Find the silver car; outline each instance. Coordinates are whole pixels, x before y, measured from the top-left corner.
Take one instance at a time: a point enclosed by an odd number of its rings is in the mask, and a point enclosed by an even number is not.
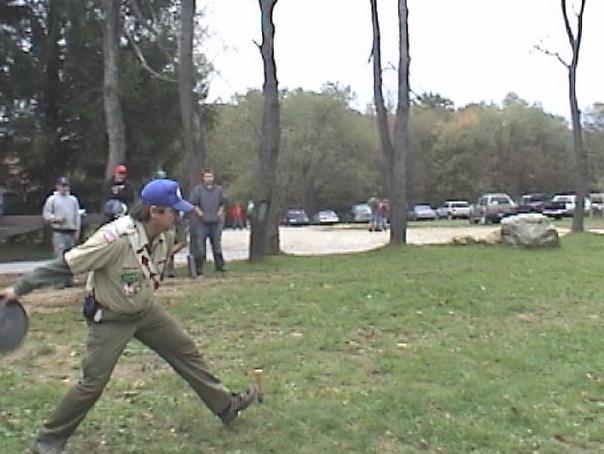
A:
[[[314,224],[323,225],[332,225],[337,223],[340,221],[339,217],[335,211],[330,209],[325,209],[327,210],[322,210],[318,212],[313,216],[312,220]]]
[[[351,221],[355,223],[362,223],[369,222],[372,217],[372,211],[370,207],[367,203],[361,203],[353,206],[351,210]]]
[[[452,201],[447,201],[441,206],[437,208],[437,213],[439,218],[456,219],[468,219],[470,215],[471,208],[469,202],[465,201],[455,200],[450,200]]]

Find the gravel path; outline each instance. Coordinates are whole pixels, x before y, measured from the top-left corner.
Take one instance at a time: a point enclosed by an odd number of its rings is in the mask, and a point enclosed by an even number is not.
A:
[[[295,255],[322,255],[348,253],[371,250],[387,244],[389,237],[389,232],[370,232],[364,228],[328,227],[310,226],[306,227],[280,227],[281,248],[284,252]],[[462,226],[458,227],[412,227],[407,230],[408,244],[418,245],[451,243],[455,237],[472,237],[478,240],[484,239],[497,230],[500,226]],[[249,230],[232,230],[228,229],[223,232],[223,250],[226,261],[243,260],[248,259]],[[43,262],[15,262],[0,264],[0,274],[17,274],[26,272]],[[187,251],[183,251],[176,256],[176,264],[185,264]]]
[[[280,227],[280,233],[281,249],[286,253],[296,255],[324,255],[365,251],[378,248],[388,243],[389,239],[389,232],[370,232],[366,229],[358,228],[341,228],[310,226],[306,227]],[[420,245],[429,244],[444,244],[451,243],[454,237],[472,236],[477,239],[483,239],[500,227],[497,226],[470,226],[450,228],[442,227],[408,228],[408,244]],[[223,235],[223,248],[226,260],[242,260],[248,258],[248,252],[249,230],[226,230]]]

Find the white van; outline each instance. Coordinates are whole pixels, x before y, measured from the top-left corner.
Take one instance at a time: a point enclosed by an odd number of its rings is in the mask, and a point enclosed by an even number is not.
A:
[[[439,218],[456,219],[468,219],[470,215],[470,205],[468,201],[453,200],[444,202],[443,205],[437,208],[437,213]]]

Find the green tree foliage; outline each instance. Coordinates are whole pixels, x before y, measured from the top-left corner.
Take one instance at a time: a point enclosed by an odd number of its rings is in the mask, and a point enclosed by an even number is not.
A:
[[[246,202],[252,198],[257,160],[257,150],[260,145],[260,137],[263,102],[261,90],[251,90],[247,93],[236,97],[233,103],[214,106],[212,119],[208,133],[208,165],[216,171],[217,178],[227,187],[229,198],[234,201]]]
[[[590,165],[590,192],[604,192],[604,103],[595,103],[585,114],[585,125],[584,129],[585,139],[585,145]]]
[[[544,112],[540,106],[529,104],[511,92],[500,105],[474,104],[456,110],[450,100],[428,93],[417,97],[411,110],[408,191],[410,203],[429,203],[435,206],[447,199],[475,200],[482,192],[503,191],[515,197],[528,192],[552,193],[573,190],[571,139],[569,127],[564,119]],[[372,195],[386,196],[379,146],[373,113],[361,114],[349,107],[351,98],[346,89],[331,84],[318,93],[300,90],[282,92],[282,152],[280,160],[280,190],[283,206],[300,206],[311,212],[324,207],[331,207],[344,212],[353,203],[365,200]],[[209,135],[210,163],[222,178],[232,200],[245,201],[251,197],[262,110],[261,92],[253,90],[236,98],[233,104],[217,106],[214,126]],[[604,169],[604,108],[595,105],[589,116],[588,140],[590,155],[600,157],[593,160],[592,187],[601,186]]]
[[[102,17],[97,1],[25,0],[21,2],[3,2],[0,6],[0,159],[4,164],[0,176],[10,188],[28,197],[22,201],[21,211],[37,213],[45,196],[53,187],[56,176],[67,174],[72,177],[72,187],[90,211],[98,209],[100,192],[107,155],[107,141],[102,101]],[[178,24],[176,1],[139,1],[140,10],[137,14],[128,7],[132,2],[124,3],[122,13],[125,18],[123,37],[121,41],[120,94],[123,101],[127,138],[127,162],[132,180],[140,186],[158,166],[167,169],[172,177],[177,177],[182,154],[181,128],[175,70]],[[201,99],[205,94],[204,76],[210,68],[202,63],[196,91]]]
[[[531,106],[511,93],[505,100],[502,108],[492,105],[471,105],[450,114],[446,121],[437,121],[432,131],[436,138],[433,147],[425,150],[431,163],[431,187],[429,201],[435,204],[450,198],[473,199],[482,192],[503,191],[515,196],[528,192],[544,192],[549,193],[572,190],[572,175],[573,159],[569,152],[570,134],[564,119],[547,114],[539,106]]]
[[[108,150],[102,103],[102,17],[96,0],[25,0],[0,3],[0,182],[22,195],[21,210],[36,214],[59,174],[70,174],[74,189],[89,210],[96,210]],[[435,93],[419,94],[412,105],[409,128],[408,187],[409,204],[423,202],[435,205],[449,198],[474,200],[482,191],[504,191],[515,197],[525,192],[574,191],[572,133],[566,119],[548,114],[538,105],[531,105],[512,93],[499,105],[479,103],[456,109],[451,101]],[[368,199],[372,195],[386,196],[374,112],[360,113],[350,107],[353,97],[349,88],[329,83],[319,92],[297,90],[281,92],[282,134],[279,183],[282,205],[303,207],[311,212],[328,206],[344,212],[351,204]],[[176,77],[179,2],[172,0],[144,0],[123,3],[124,33],[121,43],[120,83],[127,134],[127,160],[134,183],[141,185],[156,169],[161,166],[174,178],[186,176]],[[232,200],[244,202],[252,198],[261,130],[262,92],[253,89],[230,104],[205,107],[202,112],[208,131],[208,161],[224,184]],[[596,103],[584,116],[585,147],[589,156],[589,185],[591,191],[604,191],[604,106]],[[196,106],[200,107],[207,89],[204,76],[212,69],[199,53],[195,56],[197,63]]]
[[[353,202],[367,200],[368,194],[381,193],[380,159],[374,122],[370,117],[361,114],[347,106],[350,99],[347,89],[330,84],[320,93],[305,91],[301,89],[282,93],[282,137],[279,167],[279,190],[283,206],[301,206],[311,213],[319,209],[328,207],[344,210]],[[220,106],[216,125],[209,135],[210,163],[222,177],[232,199],[244,201],[250,198],[253,181],[256,149],[259,145],[259,137],[262,103],[261,92],[251,91],[244,96],[237,98],[235,105]]]
[[[330,207],[344,208],[351,200],[367,200],[367,195],[381,190],[379,183],[379,165],[380,156],[377,148],[375,128],[371,121],[348,107],[343,97],[330,88],[322,93],[295,91],[286,96],[283,105],[283,121],[284,135],[281,165],[283,200],[287,206],[299,205],[311,212],[321,208]]]
[[[434,182],[436,178],[436,168],[434,164],[434,148],[438,138],[438,132],[447,121],[452,118],[454,110],[453,102],[436,94],[429,93],[420,95],[416,98],[412,107],[409,126],[410,136],[410,146],[408,160],[408,200],[420,203],[430,203],[430,199],[435,199],[434,188]]]

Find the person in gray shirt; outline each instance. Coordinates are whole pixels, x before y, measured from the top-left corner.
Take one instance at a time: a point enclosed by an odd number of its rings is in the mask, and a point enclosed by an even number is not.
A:
[[[212,248],[215,270],[221,272],[225,272],[225,261],[222,252],[221,236],[224,223],[224,208],[226,200],[222,187],[214,183],[214,172],[210,169],[204,169],[202,175],[202,183],[194,187],[189,199],[195,208],[190,220],[191,236],[191,252],[194,257],[197,274],[203,274],[203,268],[206,257],[206,243],[209,238]]]
[[[81,223],[80,208],[78,199],[70,193],[70,180],[66,177],[61,177],[57,180],[56,187],[56,191],[46,199],[43,209],[43,219],[52,226],[52,240],[55,258],[62,258],[65,252],[75,246],[79,239],[81,228]],[[73,286],[73,279],[67,278],[64,283],[64,286]]]

